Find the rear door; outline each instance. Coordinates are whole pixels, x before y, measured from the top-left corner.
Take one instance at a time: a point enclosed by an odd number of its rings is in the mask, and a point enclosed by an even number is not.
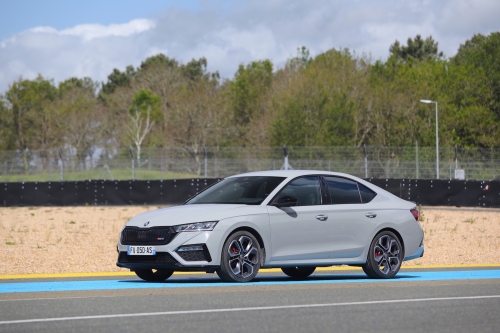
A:
[[[291,181],[279,194],[273,201],[274,202],[284,196],[291,196],[298,199],[297,205],[292,207],[277,207],[270,205],[268,207],[271,231],[271,261],[322,259],[328,259],[332,248],[331,235],[329,225],[330,221],[325,215],[324,197],[322,195],[319,176],[304,176]]]
[[[360,256],[365,248],[371,241],[370,236],[377,224],[377,214],[367,204],[376,194],[362,185],[352,180],[346,178],[331,176],[324,176],[330,199],[330,203],[325,206],[325,212],[331,221],[332,251],[331,249],[330,258],[354,258]]]

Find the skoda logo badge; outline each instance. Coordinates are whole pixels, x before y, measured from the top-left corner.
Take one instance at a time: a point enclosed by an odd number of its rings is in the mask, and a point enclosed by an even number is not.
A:
[[[149,225],[150,222],[148,221],[144,223],[144,227],[145,226]]]

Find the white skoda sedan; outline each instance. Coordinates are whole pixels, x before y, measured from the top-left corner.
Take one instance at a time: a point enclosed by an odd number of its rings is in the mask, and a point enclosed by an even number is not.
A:
[[[127,222],[121,233],[118,245],[118,266],[130,269],[145,281],[164,281],[176,271],[195,271],[216,272],[224,281],[245,282],[252,280],[261,268],[281,268],[284,273],[292,278],[306,278],[318,267],[337,265],[361,266],[370,278],[392,278],[397,274],[403,261],[421,257],[424,252],[423,231],[418,221],[419,213],[414,203],[406,201],[362,179],[346,174],[330,172],[293,170],[289,171],[267,171],[242,174],[227,178],[204,190],[182,205],[143,213]]]

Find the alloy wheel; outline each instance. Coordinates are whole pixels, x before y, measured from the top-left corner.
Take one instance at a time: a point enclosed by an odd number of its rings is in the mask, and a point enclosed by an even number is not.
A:
[[[247,278],[253,274],[256,266],[259,262],[259,251],[250,237],[243,235],[233,240],[232,240],[228,248],[228,265],[232,273],[233,274],[238,277]]]
[[[398,270],[400,263],[399,254],[401,250],[398,241],[390,235],[386,234],[380,237],[376,243],[373,249],[373,255],[374,260],[377,264],[377,266],[381,273],[387,275],[393,272]]]

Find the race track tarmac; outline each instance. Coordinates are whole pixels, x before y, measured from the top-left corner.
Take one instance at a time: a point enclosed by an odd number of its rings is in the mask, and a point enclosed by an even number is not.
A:
[[[29,279],[0,279],[0,332],[216,332],[428,332],[497,332],[500,325],[500,267],[462,268],[441,269],[402,269],[396,279],[379,281],[367,278],[360,270],[319,270],[306,280],[293,280],[274,270],[261,272],[252,283],[242,284],[222,283],[215,274],[176,274],[164,283],[147,283],[133,276],[85,277]]]

